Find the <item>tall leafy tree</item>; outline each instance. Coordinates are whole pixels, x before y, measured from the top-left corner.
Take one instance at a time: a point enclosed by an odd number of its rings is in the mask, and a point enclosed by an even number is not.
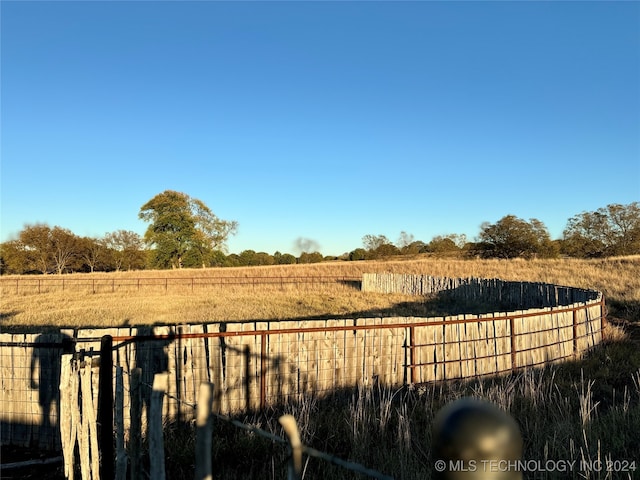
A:
[[[237,222],[221,220],[200,200],[192,198],[181,192],[168,190],[155,196],[141,207],[138,217],[150,224],[145,233],[144,238],[147,243],[155,248],[155,266],[182,268],[188,253],[190,259],[197,255],[204,267],[207,253],[217,250],[225,250],[225,245],[227,238],[237,230]]]
[[[61,274],[68,270],[79,255],[80,247],[79,238],[69,230],[56,226],[50,231],[51,250],[53,263],[56,273]]]
[[[369,251],[373,251],[377,250],[380,246],[391,244],[391,242],[386,236],[381,234],[380,235],[366,234],[362,239],[363,244],[365,249]]]
[[[78,237],[69,230],[56,226],[52,228],[45,224],[36,224],[32,225],[26,225],[13,245],[15,254],[19,254],[22,267],[25,271],[38,271],[44,274],[54,272],[60,274],[80,266],[77,262],[80,258],[81,245]]]
[[[454,240],[449,236],[434,236],[427,246],[429,252],[441,254],[444,253],[456,252],[460,250],[460,249]]]
[[[26,225],[19,235],[18,241],[25,255],[25,262],[27,266],[27,271],[31,270],[46,274],[53,270],[53,257],[51,237],[51,228],[45,224],[35,224],[33,225]]]
[[[563,251],[570,255],[581,257],[600,257],[614,255],[626,255],[640,253],[640,202],[634,202],[628,205],[612,204],[591,212],[583,212],[570,218],[563,233]]]
[[[536,219],[532,219],[528,222],[513,215],[507,215],[494,224],[486,222],[482,225],[479,237],[480,242],[476,246],[479,254],[486,258],[494,257],[499,258],[514,258],[518,257],[531,258],[536,256],[545,257],[552,257],[558,255],[550,238],[548,231],[542,222]]]
[[[79,248],[79,257],[83,263],[83,267],[91,272],[98,270],[104,266],[107,259],[107,249],[103,240],[89,237],[81,237],[78,242]]]
[[[18,274],[27,273],[30,269],[28,256],[24,246],[19,240],[12,240],[0,244],[0,274]]]
[[[125,269],[130,270],[143,268],[145,259],[142,239],[136,232],[124,230],[123,229],[105,234],[103,242],[109,253],[109,259],[112,267],[117,271]]]
[[[309,252],[302,252],[299,258],[298,259],[298,263],[302,264],[319,263],[323,261],[323,258],[321,253],[317,252],[307,253]]]

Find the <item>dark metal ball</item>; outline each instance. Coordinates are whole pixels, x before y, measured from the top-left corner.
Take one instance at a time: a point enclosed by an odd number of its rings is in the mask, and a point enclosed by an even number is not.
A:
[[[518,470],[517,461],[521,460],[523,445],[519,427],[513,418],[492,403],[472,398],[462,398],[442,408],[436,415],[433,426],[433,456],[435,469],[436,478],[447,480],[473,479],[478,480],[511,480],[522,479],[522,473]]]

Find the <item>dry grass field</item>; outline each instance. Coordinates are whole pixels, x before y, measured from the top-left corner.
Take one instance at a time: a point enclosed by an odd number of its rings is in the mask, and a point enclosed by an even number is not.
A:
[[[435,276],[499,278],[507,280],[537,281],[601,290],[607,300],[610,317],[633,323],[640,318],[640,257],[627,257],[597,260],[468,260],[424,257],[408,260],[344,262],[283,266],[179,270],[36,276],[4,276],[0,281],[2,300],[0,328],[5,331],[15,329],[45,329],[49,327],[105,327],[125,325],[197,323],[223,321],[295,319],[299,318],[428,315],[441,314],[445,312],[429,310],[413,296],[364,293],[348,283],[296,283],[253,285],[251,278],[306,277],[338,276],[358,279],[366,272],[421,273]],[[243,280],[249,282],[244,286],[202,286],[201,282],[208,278]],[[42,278],[43,286],[39,294],[33,285]],[[142,279],[142,287],[135,288],[137,279]],[[59,286],[62,279],[66,281],[65,291]],[[167,289],[164,285],[165,277],[171,281]],[[16,294],[16,279],[19,286]]]
[[[515,417],[524,438],[524,460],[540,465],[548,461],[574,465],[571,470],[541,470],[524,473],[524,478],[551,479],[637,479],[640,469],[640,348],[622,329],[611,327],[604,343],[582,359],[499,377],[428,385],[412,385],[395,389],[376,387],[334,392],[331,396],[306,395],[294,402],[238,417],[243,422],[282,436],[277,417],[286,412],[296,416],[305,445],[363,464],[398,479],[433,479],[435,460],[430,451],[432,421],[437,410],[458,397],[471,396],[490,400]],[[628,331],[636,331],[640,323],[640,256],[599,260],[472,260],[421,258],[406,260],[366,262],[344,262],[273,267],[141,272],[64,276],[76,280],[77,286],[42,288],[43,293],[15,290],[15,281],[33,281],[35,277],[4,277],[1,282],[2,329],[39,330],[59,326],[114,326],[126,324],[193,323],[204,321],[381,315],[432,314],[423,300],[399,295],[364,294],[349,284],[256,285],[192,288],[190,278],[221,277],[225,278],[334,276],[359,277],[365,272],[422,273],[436,276],[501,278],[507,280],[539,281],[601,290],[606,296],[610,319],[625,325]],[[287,455],[282,446],[246,432],[224,422],[216,422],[212,453],[216,478],[285,478]],[[193,478],[195,425],[165,425],[166,470],[168,478]],[[317,459],[305,459],[304,479],[353,479],[359,476]],[[165,290],[161,281],[158,287],[111,287],[137,278],[171,278],[175,283]],[[63,479],[60,468],[38,478]],[[107,287],[95,290],[88,286],[95,279],[104,281]]]

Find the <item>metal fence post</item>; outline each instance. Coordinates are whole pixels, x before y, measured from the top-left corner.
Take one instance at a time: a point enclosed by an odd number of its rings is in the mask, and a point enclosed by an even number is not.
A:
[[[416,356],[414,351],[416,346],[415,345],[415,327],[411,326],[409,329],[409,352],[410,384],[416,384],[415,365],[415,360]]]

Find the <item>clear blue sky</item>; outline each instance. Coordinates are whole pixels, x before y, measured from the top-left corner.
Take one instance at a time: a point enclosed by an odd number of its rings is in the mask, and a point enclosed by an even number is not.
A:
[[[141,206],[156,194],[170,188],[203,200],[220,218],[239,221],[239,233],[229,241],[229,251],[293,252],[297,237],[315,239],[324,255],[340,254],[361,246],[364,234],[383,234],[395,241],[403,229],[426,243],[435,235],[457,233],[476,238],[483,221],[495,222],[507,214],[542,220],[557,239],[571,216],[611,204],[640,201],[640,2],[257,2],[1,2],[1,143],[1,241],[15,237],[25,224],[42,222],[67,228],[81,236],[99,236],[119,228],[144,233],[146,226],[137,216]]]

